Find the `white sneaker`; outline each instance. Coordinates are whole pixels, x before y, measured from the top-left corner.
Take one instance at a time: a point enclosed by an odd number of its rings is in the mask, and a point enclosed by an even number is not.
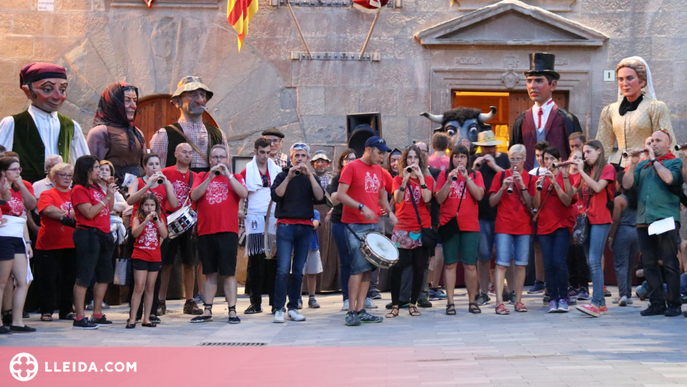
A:
[[[622,296],[619,300],[618,302],[618,306],[627,306],[628,302],[628,300],[626,296]]]
[[[281,310],[277,310],[275,313],[273,321],[275,323],[284,323],[285,321],[285,312],[282,308]]]
[[[379,307],[373,302],[371,298],[369,298],[369,297],[365,299],[365,309],[375,309]]]
[[[304,321],[306,320],[305,316],[301,315],[297,310],[289,310],[288,312],[288,316],[290,320],[297,321]]]
[[[348,311],[349,307],[349,300],[345,300],[343,303],[343,306],[341,310],[344,311]]]

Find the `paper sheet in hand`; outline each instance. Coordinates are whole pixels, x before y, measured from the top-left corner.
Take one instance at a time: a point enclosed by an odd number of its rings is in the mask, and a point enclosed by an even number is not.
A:
[[[675,220],[671,217],[667,217],[669,218],[662,219],[654,222],[649,225],[648,230],[648,235],[659,235],[664,233],[675,229]]]

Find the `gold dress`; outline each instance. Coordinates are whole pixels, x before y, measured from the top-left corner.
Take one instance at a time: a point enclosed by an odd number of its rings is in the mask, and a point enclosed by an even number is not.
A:
[[[605,107],[601,114],[596,139],[603,143],[604,153],[607,157],[611,154],[610,163],[620,163],[623,168],[629,159],[621,157],[623,151],[644,147],[644,143],[647,137],[651,136],[653,132],[664,129],[670,133],[672,143],[670,148],[672,152],[676,141],[670,118],[670,111],[664,102],[651,99],[647,94],[643,98],[636,110],[627,112],[621,116],[619,112],[620,103],[616,102]],[[617,139],[618,151],[611,155]]]

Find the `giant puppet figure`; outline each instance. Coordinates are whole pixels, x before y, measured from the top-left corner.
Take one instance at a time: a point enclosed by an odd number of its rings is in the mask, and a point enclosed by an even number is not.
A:
[[[57,112],[67,98],[67,92],[68,82],[65,68],[54,64],[37,62],[24,66],[20,72],[20,87],[31,102],[27,110],[15,115],[6,117],[0,122],[0,144],[6,148],[19,154],[22,168],[22,178],[32,183],[45,177],[45,159],[51,155],[59,154],[65,162],[74,163],[78,157],[89,154],[89,149],[79,124],[68,117]]]
[[[665,130],[669,135],[672,143],[670,149],[674,149],[676,141],[670,118],[670,112],[665,103],[657,100],[652,82],[651,74],[648,64],[640,57],[636,56],[622,59],[616,67],[616,76],[618,83],[618,100],[604,108],[601,114],[596,138],[601,142],[604,148],[604,154],[610,155],[610,163],[626,165],[628,160],[620,158],[623,152],[637,148],[644,148],[644,142],[646,138],[651,136],[654,131]],[[612,154],[613,147],[617,141],[618,151]]]
[[[570,154],[568,138],[572,133],[582,131],[579,121],[576,116],[556,105],[552,98],[553,92],[561,75],[554,70],[555,55],[547,53],[529,53],[530,70],[523,72],[527,80],[527,89],[529,97],[535,103],[532,107],[518,116],[514,121],[510,138],[510,145],[522,144],[526,147],[527,157],[524,168],[528,171],[537,166],[535,157],[534,144],[545,140],[549,142],[551,146],[559,149],[562,160],[567,160]]]
[[[479,109],[466,107],[460,107],[445,112],[441,115],[435,115],[425,112],[420,114],[435,123],[441,123],[441,128],[437,130],[447,133],[451,137],[453,145],[463,144],[473,153],[475,146],[471,144],[478,141],[478,133],[487,130],[491,130],[491,126],[485,123],[493,118],[496,113],[496,107],[490,106],[490,113],[482,113]]]

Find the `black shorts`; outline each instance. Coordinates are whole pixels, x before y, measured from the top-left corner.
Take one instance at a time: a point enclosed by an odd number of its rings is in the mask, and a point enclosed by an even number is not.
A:
[[[97,283],[112,283],[114,276],[114,272],[112,256],[115,246],[113,235],[93,228],[87,229],[75,228],[73,235],[73,239],[76,251],[76,284],[83,287],[89,287],[94,276]]]
[[[139,259],[131,258],[131,263],[134,270],[154,272],[159,272],[162,266],[162,262],[151,262]]]
[[[6,261],[15,259],[15,254],[26,254],[26,248],[24,242],[22,238],[14,237],[0,237],[0,261]]]
[[[171,265],[175,263],[176,257],[178,252],[181,258],[182,264],[186,265],[193,266],[197,263],[196,253],[196,242],[191,239],[192,231],[190,229],[173,239],[167,238],[163,241],[161,247],[162,265]]]
[[[223,232],[222,233],[203,235],[198,238],[198,244],[200,260],[203,265],[203,275],[218,273],[222,276],[234,276],[236,270],[238,247],[238,237],[237,233]]]

